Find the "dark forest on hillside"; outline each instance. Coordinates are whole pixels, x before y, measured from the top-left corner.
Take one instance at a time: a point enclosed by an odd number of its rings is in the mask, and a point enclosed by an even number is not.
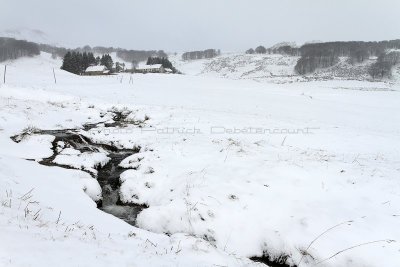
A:
[[[36,43],[24,41],[25,40],[16,40],[12,38],[8,38],[0,37],[0,62],[11,59],[16,59],[20,57],[27,56],[32,56],[39,55],[40,51],[39,47]]]
[[[270,48],[266,48],[260,45],[254,49],[251,48],[246,51],[246,54],[277,54],[293,56],[300,56],[295,67],[296,72],[301,75],[303,75],[314,72],[318,68],[326,68],[334,65],[339,61],[339,57],[348,57],[351,64],[361,63],[370,58],[371,57],[377,57],[377,61],[370,67],[369,73],[374,78],[380,78],[389,77],[391,74],[391,69],[395,64],[399,63],[399,52],[386,52],[387,50],[394,49],[400,49],[400,40],[391,40],[389,41],[369,42],[357,41],[337,42],[311,43],[305,44],[300,47],[293,47],[289,45],[284,45]]]
[[[374,68],[378,68],[385,66],[386,71],[382,72],[381,77],[387,76],[388,72],[387,70],[388,66],[396,64],[395,61],[391,60],[391,56],[385,56],[386,50],[391,49],[400,49],[400,40],[391,40],[393,41],[370,42],[331,42],[323,43],[305,44],[298,49],[301,56],[295,67],[296,71],[300,74],[305,74],[313,72],[315,69],[320,68],[329,67],[337,63],[339,57],[349,57],[351,63],[360,63],[372,56],[378,57],[380,62],[385,64],[379,64]]]

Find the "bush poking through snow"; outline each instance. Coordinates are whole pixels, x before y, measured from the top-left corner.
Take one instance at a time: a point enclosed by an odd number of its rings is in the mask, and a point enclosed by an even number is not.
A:
[[[29,125],[29,126],[23,129],[21,133],[21,134],[13,136],[11,138],[14,142],[18,143],[25,139],[26,137],[35,133],[41,132],[40,131],[40,130],[34,126]]]

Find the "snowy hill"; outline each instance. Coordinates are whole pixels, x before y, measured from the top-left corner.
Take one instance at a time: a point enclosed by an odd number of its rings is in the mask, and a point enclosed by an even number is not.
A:
[[[202,59],[198,60],[184,61],[181,59],[179,54],[175,56],[170,56],[170,59],[177,68],[186,74],[197,75],[202,75],[235,79],[267,79],[275,76],[284,77],[289,77],[295,75],[294,68],[298,58],[294,57],[278,55],[250,55],[239,53],[228,53],[211,59]]]
[[[339,62],[330,68],[318,69],[313,73],[303,76],[296,73],[294,69],[299,57],[293,56],[275,54],[253,55],[238,53],[229,53],[210,59],[206,59],[187,61],[181,59],[179,54],[170,56],[175,66],[184,73],[194,75],[200,75],[233,79],[248,79],[258,81],[265,81],[275,83],[289,83],[303,81],[347,80],[355,80],[368,81],[372,80],[368,72],[368,68],[377,60],[372,58],[362,63],[354,64],[350,64],[345,57],[339,58]],[[398,82],[399,80],[394,77],[387,82]]]
[[[40,30],[35,29],[21,28],[17,28],[15,29],[10,29],[0,30],[0,36],[2,37],[6,37],[13,38],[19,40],[24,40],[39,43],[47,44],[56,45],[56,44],[47,34]]]

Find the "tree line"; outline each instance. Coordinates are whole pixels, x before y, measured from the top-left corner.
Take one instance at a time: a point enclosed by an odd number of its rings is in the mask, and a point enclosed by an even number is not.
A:
[[[212,58],[217,56],[220,55],[220,50],[212,49],[207,49],[203,51],[196,51],[186,52],[182,54],[182,59],[185,60],[191,60],[207,58]]]
[[[102,65],[106,67],[107,69],[111,71],[113,66],[113,60],[109,54],[102,55],[102,57],[94,57],[93,53],[89,52],[90,53],[82,52],[84,53],[73,51],[68,51],[63,58],[63,63],[61,69],[78,75],[82,75],[89,66]]]
[[[10,38],[0,37],[0,62],[12,59],[16,59],[20,57],[27,56],[31,57],[32,56],[39,55],[40,53],[39,46],[35,43],[22,40],[17,40],[13,38]]]
[[[299,52],[297,47],[293,47],[289,45],[284,45],[276,47],[266,48],[264,46],[260,45],[254,49],[252,48],[249,49],[244,53],[249,54],[279,54],[296,56]]]
[[[125,61],[135,63],[146,60],[150,57],[163,57],[167,58],[169,56],[162,50],[129,50],[120,48],[96,46],[91,48],[89,45],[73,49],[69,49],[46,44],[39,44],[22,40],[18,40],[11,38],[0,37],[0,62],[6,60],[19,58],[17,57],[39,55],[41,51],[52,54],[52,58],[63,57],[69,52],[83,53],[102,54],[110,54],[114,52],[116,53],[118,57]]]
[[[349,42],[334,42],[320,43],[306,44],[300,47],[299,50],[301,57],[296,64],[295,69],[299,74],[304,74],[312,72],[316,69],[328,67],[337,63],[339,57],[348,57],[350,63],[360,63],[370,58],[370,56],[374,56],[378,57],[378,62],[380,57],[384,58],[385,51],[389,49],[400,49],[400,40],[390,40],[392,41],[370,42],[357,42],[353,41]]]
[[[317,49],[319,50],[314,50],[312,53],[303,55],[297,62],[295,66],[295,70],[300,74],[305,74],[313,72],[318,68],[326,68],[334,65],[338,62],[339,58],[333,54],[328,50],[322,49]]]
[[[246,51],[246,54],[265,54],[267,53],[267,49],[263,46],[261,45],[255,48],[256,49],[251,48]]]
[[[53,57],[64,57],[68,51],[73,51],[77,53],[88,53],[108,55],[112,53],[116,52],[116,56],[127,62],[132,62],[132,68],[137,66],[138,62],[145,61],[150,57],[159,57],[166,58],[169,56],[162,50],[130,50],[119,48],[98,46],[92,47],[88,45],[70,50],[61,47],[57,47],[49,45],[39,45],[42,51],[46,52],[51,53]],[[126,65],[119,63],[116,67],[117,72],[122,70]]]
[[[88,45],[82,47],[74,49],[77,52],[82,52],[80,53],[87,52],[87,53],[91,52],[95,54],[107,54],[116,53],[117,56],[127,62],[131,62],[135,61],[138,62],[147,60],[148,57],[168,57],[166,53],[162,50],[130,50],[119,48],[109,47],[105,47],[99,46],[91,47]]]
[[[378,57],[376,62],[371,65],[368,71],[372,78],[380,78],[391,77],[392,73],[392,67],[397,64],[400,63],[400,52],[394,51],[392,51],[387,53],[383,53]]]

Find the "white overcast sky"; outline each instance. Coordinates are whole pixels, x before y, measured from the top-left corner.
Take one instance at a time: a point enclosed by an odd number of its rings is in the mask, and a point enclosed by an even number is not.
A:
[[[119,47],[131,49],[163,49],[167,51],[184,51],[211,48],[219,48],[226,51],[238,51],[259,45],[270,46],[278,42],[287,41],[300,43],[313,40],[329,41],[334,40],[384,40],[400,38],[400,0],[239,0],[139,0],[63,0],[0,0],[0,30],[26,28],[43,30],[52,41],[69,46],[98,45]]]

